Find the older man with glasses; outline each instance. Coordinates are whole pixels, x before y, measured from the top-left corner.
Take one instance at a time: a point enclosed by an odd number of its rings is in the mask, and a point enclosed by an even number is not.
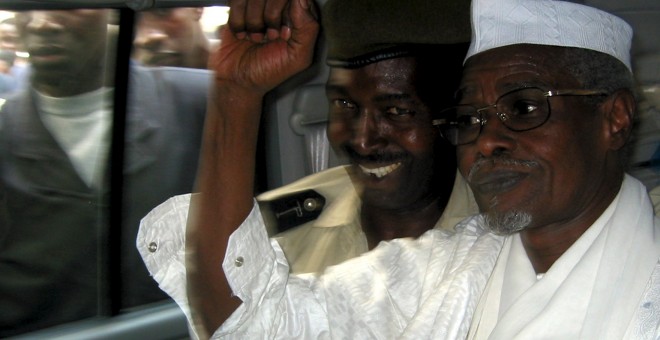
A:
[[[660,220],[655,215],[645,186],[625,172],[625,158],[633,123],[635,104],[629,49],[633,31],[623,20],[600,10],[569,2],[542,0],[476,0],[472,2],[473,38],[457,94],[458,106],[444,111],[435,124],[457,148],[458,167],[473,191],[481,213],[458,224],[454,233],[432,229],[415,240],[400,239],[382,243],[371,252],[328,269],[318,276],[289,276],[286,257],[261,226],[259,210],[231,212],[233,206],[210,194],[193,209],[188,236],[213,241],[215,249],[188,248],[196,254],[194,265],[218,264],[222,260],[226,279],[208,283],[217,288],[217,310],[224,312],[243,302],[213,336],[227,338],[491,339],[657,339],[660,310]],[[307,2],[293,1],[291,7],[292,29],[284,28],[280,37],[268,31],[270,52],[292,53],[292,63],[306,60],[300,45],[316,27]],[[232,137],[221,117],[211,136]],[[210,222],[213,210],[232,215]],[[209,152],[205,161],[222,159],[223,154]],[[248,215],[236,231],[234,223],[240,215]],[[235,35],[243,40],[245,33]]]

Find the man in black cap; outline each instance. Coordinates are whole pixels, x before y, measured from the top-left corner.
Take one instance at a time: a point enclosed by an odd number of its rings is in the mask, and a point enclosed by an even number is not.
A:
[[[372,249],[382,240],[417,236],[434,227],[450,229],[459,221],[476,211],[471,194],[456,171],[454,149],[441,139],[432,124],[433,114],[450,103],[460,75],[462,61],[469,41],[469,1],[403,3],[399,1],[339,1],[328,1],[323,9],[324,27],[329,45],[327,63],[332,67],[325,91],[330,105],[328,136],[335,150],[346,153],[351,166],[331,169],[261,196],[260,209],[267,222],[275,213],[269,208],[285,199],[299,201],[298,208],[303,210],[306,196],[326,204],[319,216],[278,236],[278,241],[294,272],[317,272]],[[294,32],[267,29],[267,36],[251,33],[249,38],[237,39],[227,30],[223,39],[228,39],[212,62],[217,76],[214,112],[207,121],[208,137],[212,136],[220,121],[240,121],[241,127],[232,125],[231,132],[241,133],[235,140],[223,140],[217,145],[227,157],[214,168],[208,161],[200,176],[202,194],[218,192],[231,200],[230,209],[222,208],[223,218],[243,213],[233,226],[240,224],[251,207],[255,149],[262,99],[268,91],[305,67],[311,61],[316,33],[316,18],[309,23],[293,36],[305,35],[306,41],[279,40],[277,34],[284,36]],[[157,209],[144,220],[137,245],[156,280],[167,268],[157,264],[171,255],[164,249],[149,252],[150,244],[165,242],[157,229],[165,222],[175,228],[182,229],[188,209],[188,197],[178,197]],[[259,19],[261,27],[279,27],[279,23],[265,22],[263,17],[252,17],[254,4],[244,7],[234,2],[229,26],[236,32],[247,22]],[[279,60],[272,54],[301,48],[291,53],[292,59]],[[207,143],[207,157],[219,150]],[[267,2],[266,11],[273,10],[274,2]],[[447,19],[437,20],[438,15],[445,15]],[[204,217],[208,221],[215,221],[216,217]],[[219,319],[210,322],[217,328]],[[265,224],[260,217],[254,223]]]

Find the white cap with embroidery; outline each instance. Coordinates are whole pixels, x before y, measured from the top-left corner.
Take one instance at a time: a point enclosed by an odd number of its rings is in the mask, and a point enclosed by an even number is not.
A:
[[[620,60],[631,70],[630,53],[632,34],[632,27],[620,18],[595,8],[563,1],[547,0],[473,0],[471,12],[472,28],[472,41],[465,60],[475,54],[499,47],[522,43],[584,48],[606,53]]]

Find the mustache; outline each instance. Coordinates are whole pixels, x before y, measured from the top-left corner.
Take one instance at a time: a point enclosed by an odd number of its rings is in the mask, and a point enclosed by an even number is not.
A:
[[[473,176],[481,170],[484,166],[499,167],[523,167],[530,168],[538,166],[538,162],[534,161],[526,160],[518,160],[500,156],[484,158],[479,158],[471,167],[468,173],[467,180],[468,182],[472,182]]]
[[[385,152],[379,152],[371,153],[367,155],[362,155],[355,151],[352,147],[347,146],[343,148],[348,157],[352,160],[358,162],[388,163],[399,161],[404,159],[408,156],[402,152],[393,153]]]

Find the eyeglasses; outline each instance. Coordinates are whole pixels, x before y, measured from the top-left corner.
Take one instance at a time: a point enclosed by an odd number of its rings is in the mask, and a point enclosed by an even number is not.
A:
[[[459,105],[442,110],[439,115],[441,118],[433,120],[433,125],[438,126],[442,136],[454,145],[461,145],[470,143],[476,140],[480,134],[483,127],[488,121],[485,111],[492,108],[496,110],[495,114],[506,127],[510,130],[519,132],[531,130],[539,127],[547,121],[550,115],[550,107],[549,98],[557,96],[592,96],[609,95],[603,90],[572,89],[568,90],[544,90],[534,87],[527,87],[505,93],[498,98],[494,104],[479,108],[469,105]]]

